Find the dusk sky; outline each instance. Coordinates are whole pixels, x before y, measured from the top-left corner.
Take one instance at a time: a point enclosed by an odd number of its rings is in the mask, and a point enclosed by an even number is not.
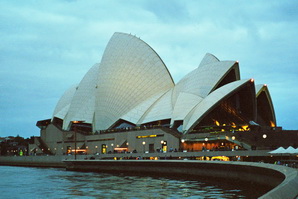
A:
[[[0,4],[0,81],[0,137],[20,135],[24,137],[39,136],[39,129],[35,126],[37,121],[51,118],[56,104],[66,89],[80,81],[93,64],[100,62],[106,45],[114,32],[121,32],[130,33],[139,37],[147,43],[157,52],[168,68],[176,84],[185,75],[196,68],[206,53],[212,53],[221,60],[239,60],[241,79],[255,78],[256,84],[267,84],[274,104],[277,121],[277,125],[289,130],[298,129],[298,69],[297,65],[298,53],[298,1],[191,1],[166,1],[150,0],[104,1],[90,0],[78,1],[66,0],[32,1],[2,0]]]

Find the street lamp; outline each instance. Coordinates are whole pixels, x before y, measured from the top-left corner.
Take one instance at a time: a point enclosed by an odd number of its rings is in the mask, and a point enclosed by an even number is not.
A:
[[[205,139],[206,143],[208,140],[207,136]]]
[[[143,150],[145,154],[145,146],[146,142],[144,141],[142,142],[143,146]]]
[[[263,134],[263,138],[266,139],[267,137],[267,135],[265,134]]]
[[[75,159],[76,161],[77,149],[77,134],[76,136],[77,132],[77,128],[76,127],[78,126],[74,125],[74,132],[75,146]],[[72,121],[72,124],[79,124],[85,122],[83,121]]]

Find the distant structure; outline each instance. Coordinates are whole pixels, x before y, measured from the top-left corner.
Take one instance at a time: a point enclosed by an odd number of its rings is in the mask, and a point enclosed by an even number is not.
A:
[[[245,138],[249,131],[263,132],[281,130],[276,127],[276,119],[272,102],[267,85],[255,85],[253,79],[240,80],[239,61],[221,61],[213,55],[206,54],[199,66],[175,84],[166,66],[157,53],[145,42],[131,34],[115,33],[110,40],[106,48],[100,63],[93,66],[87,73],[79,84],[68,89],[58,102],[51,119],[38,121],[37,125],[41,130],[41,137],[34,149],[40,148],[43,152],[52,154],[71,153],[76,146],[83,153],[102,153],[126,151],[144,151],[152,152],[157,150],[161,151],[178,150],[217,150],[250,149],[257,147],[259,138]]]

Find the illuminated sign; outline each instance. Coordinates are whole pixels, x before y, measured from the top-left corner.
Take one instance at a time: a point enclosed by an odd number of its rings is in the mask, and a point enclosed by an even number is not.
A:
[[[140,136],[136,136],[137,139],[148,138],[152,138],[164,136],[164,134],[160,134],[158,135],[150,135]]]

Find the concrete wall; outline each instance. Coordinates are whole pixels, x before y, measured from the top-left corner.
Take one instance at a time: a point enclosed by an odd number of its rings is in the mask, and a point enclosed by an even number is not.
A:
[[[167,143],[168,150],[171,148],[175,149],[179,149],[180,142],[178,138],[166,132],[161,129],[148,129],[146,130],[139,130],[123,132],[112,132],[95,135],[90,135],[86,136],[79,133],[76,134],[77,140],[76,138],[77,147],[81,147],[85,144],[86,147],[88,147],[88,154],[101,153],[101,148],[102,144],[106,144],[108,146],[107,151],[113,152],[115,147],[120,147],[123,143],[125,141],[129,143],[128,147],[128,151],[136,150],[139,152],[149,151],[149,144],[154,144],[154,150],[161,147],[161,141],[166,139]],[[41,139],[45,142],[52,152],[54,154],[58,155],[62,155],[66,153],[68,145],[74,150],[74,131],[65,131],[58,129],[55,125],[51,124],[45,129],[41,130]],[[146,138],[137,138],[137,136],[146,136],[149,135],[162,135],[162,136]],[[141,144],[145,141],[145,145]]]
[[[0,156],[0,165],[15,166],[24,166],[43,167],[58,167],[65,168],[65,163],[64,165],[63,160],[65,160],[65,156]]]

